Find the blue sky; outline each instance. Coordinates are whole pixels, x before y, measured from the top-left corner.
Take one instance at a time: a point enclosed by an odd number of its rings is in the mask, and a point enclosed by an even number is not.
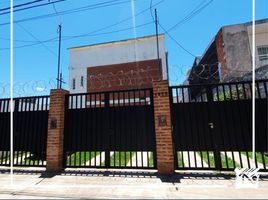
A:
[[[64,80],[68,81],[68,69],[69,57],[67,48],[77,46],[130,38],[134,37],[134,29],[107,34],[101,34],[93,36],[79,37],[70,39],[70,36],[82,35],[116,23],[124,19],[129,18],[129,20],[96,33],[112,32],[132,27],[131,12],[131,0],[116,0],[117,5],[87,10],[59,16],[57,13],[71,9],[79,8],[102,2],[106,2],[110,0],[68,0],[54,4],[55,10],[52,4],[41,7],[14,13],[14,21],[50,14],[56,15],[54,17],[44,18],[14,23],[14,47],[19,47],[38,43],[40,44],[21,48],[14,48],[14,71],[15,95],[34,95],[44,93],[54,84],[57,71],[57,59],[58,43],[56,39],[52,41],[40,43],[40,41],[44,41],[58,37],[57,30],[58,24],[62,24],[62,33],[63,39],[62,46],[61,63]],[[246,22],[251,21],[252,17],[251,8],[252,3],[251,0],[214,0],[199,13],[189,20],[172,30],[170,33],[182,46],[195,55],[201,55],[204,51],[221,26]],[[211,0],[153,0],[153,7],[158,9],[159,20],[163,27],[168,29],[180,21],[199,5],[208,3]],[[180,84],[185,80],[187,71],[193,62],[194,57],[183,50],[166,35],[165,45],[168,56],[170,84]],[[7,95],[8,91],[2,91],[8,89],[9,77],[9,26],[4,24],[9,21],[9,14],[0,16],[0,95]],[[256,19],[268,18],[268,0],[256,0]],[[137,36],[151,35],[155,33],[154,23],[136,28]],[[152,22],[151,13],[147,10],[136,17],[136,26],[146,24]],[[150,0],[134,0],[136,14],[141,11],[150,7]],[[9,6],[9,0],[0,0],[0,9]],[[29,0],[14,0],[14,5],[29,2]],[[44,88],[44,86],[47,90],[40,92],[37,88]],[[164,32],[159,27],[160,33]]]

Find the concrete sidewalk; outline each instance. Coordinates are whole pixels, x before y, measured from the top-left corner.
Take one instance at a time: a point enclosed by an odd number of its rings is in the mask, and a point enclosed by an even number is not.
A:
[[[226,175],[220,174],[216,175],[212,173],[200,174],[196,173],[180,173],[170,176],[158,176],[154,171],[120,171],[116,170],[112,171],[98,170],[99,171],[89,170],[66,170],[66,172],[59,174],[48,174],[41,170],[37,171],[27,169],[14,171],[14,179],[13,186],[10,185],[10,175],[8,170],[4,169],[0,169],[0,198],[46,198],[110,198],[139,198],[143,199],[150,198],[235,198],[268,198],[268,179],[261,180],[257,189],[237,189],[235,185],[235,177],[232,175]]]

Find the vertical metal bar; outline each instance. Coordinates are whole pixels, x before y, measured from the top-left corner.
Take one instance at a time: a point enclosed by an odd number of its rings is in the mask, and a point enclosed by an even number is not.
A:
[[[252,90],[252,84],[251,83],[247,83],[249,84],[250,92],[250,99],[254,98],[253,97]]]
[[[243,91],[244,95],[243,93],[243,96],[246,101],[247,97],[245,86],[245,83],[242,83]]]
[[[124,113],[123,111],[124,115],[124,119],[127,119],[126,112],[126,105],[125,98],[126,100],[125,93],[124,91],[123,94],[123,101],[124,111],[123,109]],[[126,167],[126,163],[127,165],[126,160],[126,150],[124,149],[123,153],[124,151],[124,167]],[[124,147],[125,147],[127,143],[127,139],[128,138],[124,137],[125,141],[123,141],[124,143]],[[125,123],[124,126],[125,128]]]
[[[94,134],[93,129],[93,120],[95,119],[92,119],[93,115],[93,113],[92,115],[93,109],[91,107],[91,94],[88,94],[89,98],[89,109],[87,113],[87,118],[88,118],[91,120],[87,120],[86,127],[87,137],[86,135],[87,139],[87,146],[90,151],[89,152],[89,165],[87,166],[91,166],[91,162],[92,160],[91,156],[93,148],[92,143],[92,135]]]
[[[110,114],[110,108],[109,110],[110,104],[110,93],[105,93],[104,99],[105,105],[104,103],[105,109],[105,117],[108,117]],[[106,125],[104,126],[109,130],[105,130],[108,131],[108,137],[106,138],[108,143],[106,148],[109,147],[110,147],[110,135],[111,137],[110,128],[110,118],[109,116],[108,120],[105,120]],[[105,150],[105,166],[106,168],[110,167],[110,148]],[[104,140],[103,141],[104,143]]]
[[[222,87],[223,91],[224,101],[228,100],[226,98],[226,96],[225,85],[223,83]]]
[[[184,93],[184,89],[185,88],[181,87],[182,91],[182,96],[183,104],[185,102]]]
[[[256,82],[257,91],[258,97],[257,98],[261,99],[261,95],[260,90],[259,82]]]
[[[202,87],[201,90],[201,102],[204,102],[205,101],[203,97]]]
[[[184,155],[182,150],[181,153],[182,161],[181,159],[182,163],[182,168],[186,167],[184,165]]]
[[[266,165],[264,156],[264,152],[260,152],[260,153],[262,156],[261,155],[262,159],[263,168],[266,170]]]
[[[0,148],[3,150],[0,155],[0,165],[4,164],[3,163],[3,154],[5,153],[3,153],[5,148],[4,147],[5,142],[4,137],[6,135],[4,130],[3,129],[3,121],[5,120],[2,120],[2,116],[4,116],[2,113],[2,101],[4,101],[0,99],[0,132],[2,132],[2,134],[0,134],[0,141],[2,141],[0,144]]]
[[[8,117],[5,122],[3,126],[4,126],[4,132],[6,132],[6,136],[4,141],[5,141],[9,148],[4,152],[3,157],[3,163],[4,161],[5,165],[7,165],[10,157],[10,129],[9,131],[10,118]],[[8,99],[6,100],[4,100],[3,105],[2,112],[4,113],[8,113],[5,109],[7,102],[11,100]],[[7,114],[6,116],[8,116]]]
[[[178,88],[175,88],[176,98],[177,102],[176,100],[176,103],[179,103],[179,97],[178,92]],[[172,92],[172,103],[174,103],[173,93],[173,89]]]
[[[133,155],[133,151],[132,153],[133,147],[133,142],[134,144],[133,138],[133,134],[134,136],[133,131],[134,131],[132,128],[131,132],[132,132],[131,136],[132,136],[130,139],[131,148],[130,151],[130,167],[133,167],[132,159]],[[131,91],[133,92],[128,91],[128,97],[130,104],[130,105],[134,106],[134,103],[135,99],[134,101],[134,94],[135,92]],[[133,120],[131,120],[131,127],[133,127]],[[133,96],[132,99],[133,97],[133,104],[131,101],[131,96],[132,96]]]
[[[80,145],[77,146],[81,147],[79,149],[79,165],[81,168],[82,164],[82,157],[83,153],[82,153],[84,149],[83,148],[83,133],[84,133],[82,128],[82,124],[84,119],[81,119],[79,122],[80,127],[80,131],[78,128],[79,132],[80,139],[79,141]],[[80,109],[82,109],[82,95],[77,96],[81,98],[79,98],[80,100],[79,110]]]
[[[26,100],[27,107],[26,111],[27,115],[26,119],[27,123],[26,121],[27,126],[25,127],[27,127],[25,132],[24,133],[25,141],[26,139],[25,146],[25,151],[24,156],[25,154],[24,164],[22,165],[26,166],[27,164],[26,159],[28,155],[29,151],[28,150],[29,145],[30,147],[31,141],[28,134],[32,132],[30,130],[32,123],[31,125],[32,117],[32,116],[30,112],[30,100],[32,99],[28,98]]]
[[[257,159],[254,159],[256,168],[258,168],[258,164]],[[256,151],[255,154],[253,157],[256,158],[257,156],[256,155]]]
[[[2,144],[4,147],[6,143],[7,145],[7,150],[5,147],[5,150],[1,156],[2,156],[1,166],[3,163],[3,165],[7,165],[8,158],[7,157],[9,156],[8,153],[10,150],[10,141],[8,141],[10,137],[9,138],[10,132],[11,131],[8,131],[9,124],[10,124],[9,120],[8,115],[6,115],[5,107],[6,101],[10,101],[8,99],[6,100],[2,100],[1,107],[1,113],[3,113],[3,116],[7,116],[4,119],[6,120],[0,121],[0,122],[2,125],[2,130],[4,134],[0,134],[2,135],[2,140],[0,141],[3,141]]]
[[[238,84],[235,84],[237,96],[237,100],[240,100],[240,95],[239,91]]]
[[[20,123],[22,118],[17,115],[19,115],[18,112],[19,108],[17,107],[21,105],[20,102],[21,99],[14,99],[13,101],[15,102],[13,118],[14,118],[13,125],[14,129],[13,138],[13,143],[14,147],[13,150],[15,155],[13,157],[18,163],[19,154],[19,150],[21,146],[20,139],[18,139],[18,135],[16,134],[18,134],[17,130],[22,130],[18,126]],[[16,145],[14,144],[17,143]]]
[[[40,123],[39,118],[39,112],[35,110],[35,111],[32,112],[33,118],[33,127],[34,127],[33,131],[32,135],[33,133],[33,140],[32,138],[33,144],[32,142],[33,146],[33,166],[36,166],[36,161],[38,157],[37,152],[38,146],[37,142],[38,136],[37,134],[39,134],[38,129],[38,124]],[[38,98],[33,98],[34,104],[34,107],[36,107],[35,105],[36,105]]]
[[[263,98],[268,98],[267,87],[267,85],[268,81],[263,81],[264,88],[265,92],[265,97]]]
[[[120,144],[119,147],[120,145],[119,150],[120,148],[119,153],[119,166],[121,167],[122,166],[121,163],[121,157],[122,143],[122,131],[123,133],[122,129],[123,129],[121,125],[119,129],[120,141],[119,139],[120,142],[118,143]],[[120,117],[119,122],[122,122],[122,105],[120,102],[120,108],[121,112],[120,113]],[[118,93],[120,101],[121,103],[121,95],[122,97],[121,92]],[[123,101],[122,102],[123,104]]]
[[[96,109],[95,116],[96,121],[95,122],[95,132],[96,130],[95,135],[95,143],[97,148],[98,146],[99,143],[98,143],[99,127],[98,128],[99,115],[96,113],[98,113],[97,110],[98,109]],[[94,101],[95,108],[98,108],[97,107],[97,94],[95,94],[94,99],[95,103]],[[94,166],[95,166],[97,165],[96,160],[96,150],[95,148],[94,155]]]
[[[86,161],[87,161],[86,157],[87,151],[87,144],[86,146],[87,140],[87,134],[88,134],[86,130],[87,114],[84,112],[86,112],[86,106],[84,107],[83,105],[82,107],[82,111],[84,118],[83,116],[82,123],[82,135],[81,139],[82,137],[83,150],[84,156],[84,160],[83,165],[86,166]],[[81,95],[81,98],[84,99],[85,103],[86,101],[86,95]],[[82,101],[81,105],[83,103]]]
[[[74,131],[73,134],[74,140],[72,141],[75,142],[74,147],[75,145],[74,158],[74,166],[77,166],[78,162],[77,164],[77,147],[78,143],[77,145],[78,140],[77,139],[77,135],[74,134],[77,130],[73,130]],[[76,94],[73,96],[75,100],[74,105],[75,106],[74,109],[77,109],[77,94]],[[74,127],[74,129],[76,129],[79,127]]]
[[[233,100],[232,86],[231,84],[228,84],[230,95],[231,100]]]
[[[22,123],[22,127],[20,133],[20,152],[19,150],[20,162],[18,158],[17,160],[17,163],[22,163],[23,161],[24,150],[26,142],[24,133],[26,132],[27,125],[26,121],[27,123],[27,118],[26,105],[27,103],[26,98],[22,98],[21,101],[22,110],[21,114],[25,113],[24,117],[22,118],[21,119]],[[14,146],[16,146],[15,144]]]
[[[207,151],[206,150],[208,160],[208,164],[209,168],[211,168],[210,155],[211,154]],[[216,167],[216,166],[215,165],[215,167]]]
[[[217,101],[220,101],[219,94],[219,85],[216,86],[216,87]]]
[[[74,141],[75,141],[74,139],[75,135],[74,137],[74,132],[75,126],[73,125],[71,130],[70,133],[70,138],[73,138],[70,141],[70,151],[68,152],[69,154],[69,166],[74,166],[75,164],[75,159],[74,162],[72,162],[72,158],[74,158]],[[72,94],[70,97],[70,108],[72,109],[68,109],[70,110],[68,111],[73,113],[74,106],[74,102],[73,101],[74,97]],[[74,116],[73,115],[69,115],[70,117],[70,121],[73,121]]]
[[[43,151],[43,143],[42,143],[43,141],[45,145],[44,145],[45,147],[44,151],[46,152],[46,138],[47,138],[43,133],[44,131],[43,130],[45,129],[43,124],[44,118],[43,104],[44,98],[48,99],[48,97],[41,97],[39,101],[39,97],[38,99],[38,103],[39,107],[38,111],[42,113],[41,118],[40,116],[40,121],[41,121],[43,122],[39,124],[40,136],[38,147],[39,147],[38,150],[39,150],[38,153],[40,155],[40,159],[38,161],[38,165],[39,165],[43,166],[44,164],[43,153],[42,149]],[[48,121],[48,119],[45,120]],[[47,130],[46,133],[47,135]]]
[[[135,121],[136,125],[135,128],[136,126],[135,133],[135,141],[139,141],[136,139],[138,138],[137,131],[137,120]],[[135,151],[135,156],[136,160],[135,158],[136,162],[135,160],[136,166],[137,168],[138,166],[138,160],[137,155],[138,157],[137,151]],[[134,106],[136,106],[136,93],[134,90],[133,94],[134,98]]]
[[[193,131],[192,127],[190,125],[189,129],[190,127],[190,137],[192,140],[191,139],[192,145],[190,146],[194,146],[194,142],[193,138],[195,134]],[[192,118],[192,109],[189,109],[189,119],[190,121],[194,120]],[[195,151],[194,153],[194,166],[197,167],[197,163]],[[189,88],[190,87],[186,88],[188,93],[188,102],[190,102],[193,100],[190,101],[190,95]]]
[[[227,156],[226,151],[224,151],[225,156],[225,160],[227,169],[229,169],[228,157]]]
[[[248,167],[249,168],[253,167],[253,165],[252,167],[250,163],[248,151],[246,151],[246,154]]]

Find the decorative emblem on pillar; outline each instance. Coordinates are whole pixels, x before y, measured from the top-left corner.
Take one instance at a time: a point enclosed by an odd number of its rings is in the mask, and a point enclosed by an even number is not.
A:
[[[158,118],[158,126],[160,127],[167,126],[167,122],[166,115],[159,115]]]

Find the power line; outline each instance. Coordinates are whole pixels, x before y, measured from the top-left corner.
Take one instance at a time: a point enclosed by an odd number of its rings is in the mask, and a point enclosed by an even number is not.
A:
[[[195,59],[196,57],[196,56],[184,47],[171,35],[169,33],[160,23],[158,19],[158,23],[161,28],[162,28],[166,35],[167,34],[170,38],[170,40],[171,38],[174,43],[175,41],[175,45],[176,44],[182,49],[190,55],[194,57]],[[154,0],[151,0],[150,5],[150,10],[152,19],[155,21],[152,11],[152,1]]]
[[[73,9],[66,10],[64,11],[58,12],[58,14],[53,13],[44,15],[40,15],[35,17],[27,18],[15,21],[13,22],[20,22],[18,23],[29,21],[40,19],[48,18],[50,17],[54,17],[58,15],[65,15],[74,13],[79,12],[90,10],[91,10],[113,6],[127,3],[130,1],[128,0],[112,0],[104,2],[101,3],[93,4],[86,6]],[[1,23],[0,26],[8,25],[11,22],[7,22],[5,23]],[[138,0],[134,0],[136,1]]]
[[[109,34],[116,33],[124,31],[131,30],[134,28],[138,28],[143,27],[148,25],[153,24],[153,21],[148,22],[143,24],[138,25],[134,27],[133,26],[126,28],[113,31],[99,33],[97,34],[87,34],[72,36],[64,36],[68,38],[65,39],[63,40],[68,40],[70,39],[82,37],[93,36],[97,36]]]
[[[202,6],[200,6],[206,2],[206,0],[205,0],[202,2],[194,9],[185,17],[174,25],[167,30],[169,32],[174,29],[180,25],[181,25],[189,21],[195,16],[198,14],[214,1],[215,0],[211,0],[204,5]]]
[[[182,49],[190,55],[195,58],[198,57],[192,53],[184,47],[171,35],[170,34],[158,21],[159,26],[165,31],[165,32],[170,38],[170,40],[171,38],[174,43],[175,41],[175,45],[176,44]]]
[[[67,1],[65,0],[57,0],[53,2],[50,2],[42,4],[35,5],[24,8],[20,8],[20,9],[13,10],[13,13],[16,12],[30,9],[44,6],[51,4],[58,3],[63,1]],[[0,15],[3,15],[8,14],[11,12],[9,11],[5,11],[7,12],[0,13]]]
[[[44,42],[41,41],[29,31],[24,27],[20,24],[18,23],[14,23],[17,25],[27,33],[33,38],[37,41],[38,41],[38,44],[40,44],[52,54],[57,57],[57,54],[45,45]]]
[[[131,27],[119,30],[107,32],[100,33],[98,34],[93,34],[104,30],[105,30],[123,23],[132,19],[132,17],[129,17],[112,24],[111,24],[95,30],[88,33],[78,35],[64,36],[62,37],[65,38],[76,38],[86,36],[95,36],[102,35],[106,34],[120,32],[120,31],[124,31],[134,28],[132,27]],[[135,16],[136,17],[148,11],[150,11],[150,7],[147,8],[136,13]],[[38,43],[22,45],[14,48],[21,48],[28,47],[40,44],[39,42]],[[50,42],[54,42],[58,41],[56,37],[43,41],[39,41],[44,43]],[[161,0],[156,3],[150,6],[156,6],[164,2],[166,0]],[[136,26],[135,28],[137,28],[151,24],[149,23],[151,22]],[[8,48],[0,48],[0,50],[6,50],[10,48]],[[13,41],[25,42],[23,41],[25,40],[15,40]],[[7,38],[0,38],[1,39],[6,40],[10,40]],[[25,41],[26,42],[36,42],[34,41]]]
[[[56,15],[58,15],[58,12],[55,6],[54,2],[53,1],[52,5]],[[49,0],[49,1],[50,1],[51,0]]]
[[[130,27],[113,31],[106,32],[102,32],[97,34],[88,34],[82,35],[66,36],[68,37],[62,40],[66,41],[64,40],[69,40],[81,37],[87,37],[98,36],[103,35],[116,33],[125,31],[133,29],[133,26]],[[28,44],[14,47],[14,49],[23,48],[33,46],[50,42],[54,42],[58,41],[56,37],[43,41],[37,40],[39,41],[32,44]],[[151,22],[149,22],[135,26],[134,28],[138,28],[143,27],[154,23],[153,22],[152,20]],[[1,51],[10,49],[8,48],[0,48]],[[32,42],[34,42],[33,40]]]
[[[37,3],[43,1],[47,1],[45,0],[37,0],[33,1],[21,4],[13,6],[13,8],[15,8],[23,6],[32,4]],[[6,10],[10,10],[10,7],[5,8],[1,9],[0,8],[0,12]]]
[[[118,25],[123,23],[132,19],[132,15],[131,17],[129,17],[119,21],[119,22],[114,23],[95,30],[88,33],[77,35],[67,36],[63,36],[63,38],[70,37],[75,37],[86,36],[91,34],[96,33],[100,31],[105,30]],[[148,11],[150,11],[150,7],[147,8],[136,13],[135,16],[136,17]],[[153,5],[151,3],[151,6],[156,6],[164,2],[166,0],[161,0],[159,1]],[[51,38],[53,39],[49,39],[45,41],[42,42],[56,41],[58,41],[54,39],[56,38]],[[7,38],[0,38],[0,39],[5,40],[10,40]],[[13,40],[15,41],[24,42],[23,40]],[[33,46],[31,45],[22,45],[26,47],[29,46]],[[27,42],[35,42],[33,41],[24,41]],[[5,49],[7,48],[3,48],[1,49]],[[2,24],[0,24],[0,25],[4,25]]]

